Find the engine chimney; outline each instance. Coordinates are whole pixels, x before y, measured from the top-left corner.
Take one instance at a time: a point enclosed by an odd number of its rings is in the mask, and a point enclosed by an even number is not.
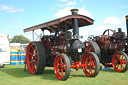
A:
[[[73,18],[72,21],[73,35],[77,35],[78,37],[79,33],[78,22],[79,21],[75,18]],[[72,14],[72,15],[76,15],[78,13],[78,9],[73,9],[71,10]]]
[[[128,39],[128,15],[126,15],[125,19],[126,17],[126,24],[127,36],[127,41]]]

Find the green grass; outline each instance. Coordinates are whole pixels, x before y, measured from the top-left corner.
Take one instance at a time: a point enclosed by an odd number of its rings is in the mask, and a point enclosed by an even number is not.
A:
[[[24,65],[5,65],[5,68],[0,68],[0,85],[128,85],[128,71],[124,73],[119,73],[113,70],[107,71],[100,71],[99,75],[94,78],[92,78],[85,76],[82,69],[79,69],[77,72],[75,69],[71,69],[71,72],[69,77],[68,80],[65,81],[61,81],[57,79],[54,73],[54,71],[53,67],[46,67],[44,72],[43,73],[43,74],[38,75],[30,74],[27,69],[26,73],[25,71],[24,73]]]

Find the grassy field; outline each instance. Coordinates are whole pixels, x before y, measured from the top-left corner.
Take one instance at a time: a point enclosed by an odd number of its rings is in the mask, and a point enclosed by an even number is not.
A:
[[[99,75],[97,77],[93,78],[92,78],[85,76],[82,69],[80,69],[77,71],[74,70],[76,69],[71,69],[70,77],[65,81],[61,81],[57,79],[54,73],[54,69],[51,67],[46,67],[44,73],[39,75],[30,74],[28,71],[28,69],[25,73],[24,71],[24,65],[6,65],[5,68],[0,68],[0,85],[128,85],[128,71],[125,73],[120,73],[113,71],[115,70],[105,71],[100,71]]]

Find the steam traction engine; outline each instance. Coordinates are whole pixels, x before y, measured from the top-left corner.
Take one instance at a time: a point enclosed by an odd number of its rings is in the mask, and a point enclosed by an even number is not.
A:
[[[92,35],[88,37],[89,41],[86,41],[84,42],[85,46],[85,52],[95,52],[98,56],[100,60],[100,64],[101,63],[106,66],[111,67],[113,66],[116,71],[119,72],[123,72],[127,71],[128,67],[128,55],[127,57],[128,51],[128,33],[127,35],[127,39],[125,34],[126,33],[122,32],[121,28],[118,28],[118,32],[117,33],[114,29],[114,31],[110,29],[105,30],[101,36],[95,36],[95,37]],[[127,30],[127,34],[128,32],[128,16],[126,16]]]
[[[77,14],[78,9],[72,9],[72,15],[66,16],[52,21],[35,26],[25,29],[24,28],[24,32],[33,31],[37,29],[41,29],[44,33],[44,30],[48,30],[50,31],[50,35],[43,35],[40,39],[40,41],[34,41],[30,43],[27,49],[26,58],[27,66],[30,73],[35,74],[41,74],[44,70],[46,66],[54,67],[54,70],[57,78],[61,80],[65,80],[69,77],[70,73],[70,68],[74,68],[78,71],[79,67],[83,67],[83,70],[86,75],[92,77],[96,77],[99,72],[100,67],[99,62],[99,60],[96,54],[92,52],[88,53],[86,53],[84,52],[85,48],[84,43],[83,43],[78,39],[82,37],[80,36],[79,35],[79,27],[85,26],[93,24],[93,20],[85,16]],[[72,36],[72,32],[69,31],[72,29],[73,29],[73,34]]]

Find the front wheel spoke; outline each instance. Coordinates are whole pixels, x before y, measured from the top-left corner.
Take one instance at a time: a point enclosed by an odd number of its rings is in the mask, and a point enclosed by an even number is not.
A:
[[[120,60],[120,56],[118,55],[117,54],[117,59]]]
[[[117,64],[116,67],[117,68],[120,66]]]
[[[57,72],[61,72],[61,69],[57,68]]]
[[[121,70],[125,69],[124,68],[122,64],[121,65]]]
[[[95,70],[96,70],[96,66],[94,65],[91,67]]]
[[[121,59],[123,60],[124,59],[124,55],[123,54]]]
[[[93,61],[93,65],[95,65],[96,61],[94,59]]]
[[[92,69],[90,67],[89,72],[91,75],[92,73]]]
[[[127,61],[125,59],[121,59],[120,63],[121,62],[122,64],[126,64],[125,63],[123,63]]]
[[[85,59],[85,62],[83,63],[88,62],[88,58],[84,59],[86,58],[82,59],[84,60]]]
[[[91,59],[93,58],[89,57],[90,63],[92,60]]]
[[[65,76],[63,74],[63,70],[61,70],[62,76]]]
[[[60,61],[61,65],[63,62],[61,58]]]
[[[124,59],[122,59],[122,61],[127,61]]]

